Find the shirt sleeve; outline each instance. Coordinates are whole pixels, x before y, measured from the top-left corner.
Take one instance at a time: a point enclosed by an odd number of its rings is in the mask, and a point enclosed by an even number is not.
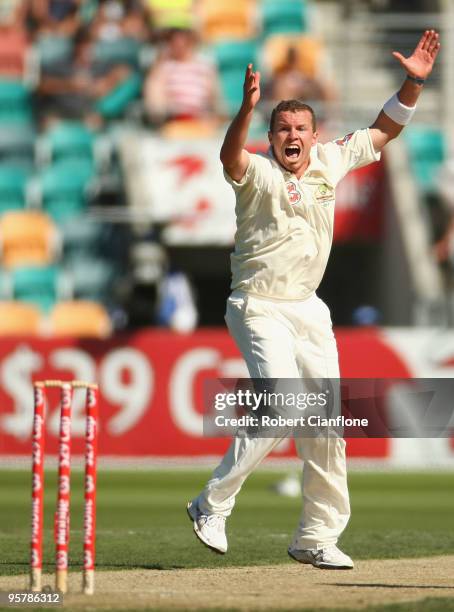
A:
[[[381,154],[375,151],[372,142],[369,129],[368,128],[356,131],[325,145],[329,152],[334,173],[338,182],[342,178],[350,171],[380,160]]]
[[[249,153],[249,163],[246,172],[240,181],[236,181],[230,177],[224,167],[223,171],[225,179],[232,187],[236,194],[246,198],[249,192],[256,194],[271,188],[271,165],[264,157],[254,154]]]

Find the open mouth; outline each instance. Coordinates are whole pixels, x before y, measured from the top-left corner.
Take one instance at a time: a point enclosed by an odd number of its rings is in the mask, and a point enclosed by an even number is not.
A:
[[[292,146],[285,147],[285,154],[288,159],[297,159],[300,153],[300,149],[299,146],[295,145],[290,145]]]

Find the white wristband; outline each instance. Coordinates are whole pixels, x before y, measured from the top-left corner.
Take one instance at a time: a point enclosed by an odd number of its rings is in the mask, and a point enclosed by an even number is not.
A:
[[[395,94],[384,104],[383,109],[384,113],[389,117],[396,123],[400,125],[407,125],[410,121],[416,109],[416,106],[410,107],[403,105],[398,98],[397,94]]]

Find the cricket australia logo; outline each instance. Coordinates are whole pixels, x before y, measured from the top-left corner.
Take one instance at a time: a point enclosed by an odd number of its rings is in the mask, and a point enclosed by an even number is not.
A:
[[[291,180],[291,181],[286,182],[286,186],[290,203],[294,205],[301,201],[302,196],[295,181]]]
[[[317,189],[315,195],[316,201],[320,204],[325,207],[334,201],[334,189],[330,186],[326,184],[321,184]]]

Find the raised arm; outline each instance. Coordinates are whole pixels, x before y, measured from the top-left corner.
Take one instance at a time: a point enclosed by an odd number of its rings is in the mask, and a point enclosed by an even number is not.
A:
[[[246,143],[248,132],[254,109],[260,98],[260,72],[253,72],[252,64],[249,64],[246,70],[243,88],[243,99],[242,104],[238,113],[233,120],[227,131],[220,153],[220,159],[226,171],[233,180],[240,181],[243,177],[249,165],[249,155],[244,148]]]
[[[392,139],[398,136],[406,123],[410,120],[423,87],[424,82],[431,72],[440,47],[438,32],[432,30],[426,30],[419,41],[411,56],[407,58],[394,50],[393,55],[400,63],[408,75],[400,89],[385,105],[375,121],[370,127],[371,137],[374,148],[378,153]]]

